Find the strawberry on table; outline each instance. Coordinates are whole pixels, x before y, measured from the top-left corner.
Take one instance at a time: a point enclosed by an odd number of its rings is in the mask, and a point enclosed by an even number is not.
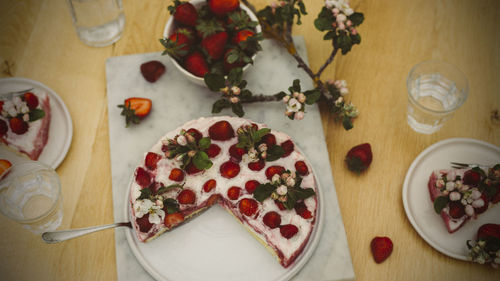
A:
[[[239,0],[208,0],[208,5],[211,11],[215,14],[219,16],[221,16],[225,15],[230,12],[236,10],[239,6]]]
[[[209,72],[208,65],[204,56],[199,52],[194,52],[188,55],[187,55],[185,59],[184,60],[184,66],[188,71],[196,76],[201,77],[203,77]]]
[[[369,143],[363,143],[365,144],[358,145],[350,149],[346,156],[345,160],[348,166],[348,169],[355,172],[360,173],[367,169],[370,165],[372,161],[372,152],[371,147]]]
[[[153,83],[157,81],[164,73],[166,68],[165,67],[160,61],[154,60],[153,61],[149,61],[145,63],[141,64],[140,69],[143,76],[148,82]]]
[[[393,244],[390,238],[386,237],[376,237],[374,238],[373,238],[370,245],[372,254],[376,263],[380,263],[384,261],[389,257],[392,252],[393,248]]]
[[[118,105],[118,107],[122,109],[121,115],[125,116],[126,120],[126,127],[128,127],[130,123],[138,124],[144,118],[150,113],[152,106],[152,101],[147,98],[136,97],[132,97],[125,100],[123,105]]]

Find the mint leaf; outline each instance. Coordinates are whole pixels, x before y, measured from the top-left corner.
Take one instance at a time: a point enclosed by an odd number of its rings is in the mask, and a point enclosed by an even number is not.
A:
[[[211,144],[211,141],[209,137],[205,137],[201,139],[200,139],[198,143],[200,151],[201,150],[203,150],[208,149]]]
[[[263,136],[267,135],[271,130],[268,128],[263,128],[258,130],[257,130],[255,134],[254,135],[253,139],[254,143],[260,142]]]
[[[199,169],[202,170],[206,170],[210,168],[213,164],[206,153],[202,151],[198,151],[194,156],[192,160],[194,165]]]
[[[213,105],[212,109],[212,113],[219,113],[225,108],[231,107],[231,104],[228,100],[224,99],[218,99]]]
[[[439,214],[442,210],[444,208],[445,208],[449,201],[449,198],[446,196],[438,196],[434,201],[434,208],[435,212]]]
[[[269,148],[268,147],[266,161],[270,162],[273,161],[280,159],[283,155],[284,154],[284,150],[281,146],[277,145],[275,145]]]
[[[217,92],[221,89],[225,87],[225,80],[223,75],[213,73],[209,73],[205,75],[204,78],[205,83],[211,91]]]
[[[254,197],[257,201],[262,202],[270,196],[276,189],[277,188],[269,183],[265,183],[267,184],[260,184],[255,190],[253,194]]]
[[[146,199],[150,199],[150,198],[152,194],[152,192],[150,188],[144,188],[140,190],[141,194],[140,195],[137,199],[139,200]]]
[[[45,115],[45,114],[44,110],[40,109],[34,109],[29,112],[29,122],[32,122],[40,119],[44,117]]]
[[[163,203],[166,208],[167,213],[170,214],[175,213],[179,211],[179,205],[177,201],[174,199],[172,198],[168,198],[164,200]]]

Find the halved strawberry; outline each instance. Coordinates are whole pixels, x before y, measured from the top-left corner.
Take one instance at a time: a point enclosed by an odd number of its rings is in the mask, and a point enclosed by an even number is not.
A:
[[[264,135],[261,140],[264,144],[265,142],[268,148],[269,148],[275,145],[276,145],[276,138],[274,134],[271,133],[267,133],[269,134]]]
[[[203,170],[198,169],[193,163],[192,161],[191,163],[190,163],[186,166],[185,170],[188,175],[191,175],[199,173],[203,171]]]
[[[197,11],[193,4],[192,4],[188,2],[183,2],[183,3],[175,7],[175,11],[173,14],[174,19],[178,22],[189,26],[195,26],[197,21],[198,15]]]
[[[246,155],[246,150],[243,148],[238,148],[236,143],[229,148],[229,153],[231,157],[231,161],[232,160],[235,162],[240,162],[242,159],[242,157],[245,153]]]
[[[463,179],[463,183],[469,185],[476,185],[480,183],[481,181],[481,175],[478,171],[472,170],[467,170],[464,174]]]
[[[298,229],[295,225],[291,224],[287,224],[285,225],[281,225],[280,228],[280,232],[283,237],[287,239],[289,239],[296,235],[298,233]]]
[[[305,219],[307,219],[312,218],[312,214],[307,208],[307,207],[303,201],[299,202],[297,202],[294,207],[295,210],[298,215]]]
[[[208,65],[204,56],[199,52],[196,51],[186,56],[184,60],[184,64],[183,64],[185,69],[196,76],[200,77],[204,77],[209,71]]]
[[[158,154],[153,152],[148,152],[145,158],[145,165],[148,169],[153,170],[155,170],[157,167],[157,163],[162,159],[161,155]]]
[[[309,173],[308,168],[305,162],[303,161],[297,161],[295,164],[295,168],[298,173],[303,176],[307,175]]]
[[[369,143],[364,143],[354,147],[349,150],[346,156],[345,160],[348,166],[349,170],[359,173],[367,169],[370,165],[372,161],[372,152],[371,147]]]
[[[118,105],[122,110],[121,115],[125,116],[126,120],[126,127],[131,123],[137,124],[145,117],[151,112],[152,102],[149,98],[132,97],[125,100],[123,105]]]
[[[147,81],[151,83],[155,82],[164,74],[166,69],[164,65],[159,61],[155,60],[151,61],[149,61],[145,63],[141,64],[140,69],[142,75],[145,79]]]
[[[234,130],[232,126],[228,121],[223,120],[215,123],[211,126],[210,127],[208,131],[209,135],[212,140],[216,140],[223,141],[228,140],[234,137]]]
[[[172,228],[181,223],[184,221],[184,217],[181,213],[177,212],[176,213],[168,214],[166,214],[164,221],[165,226],[169,228]]]
[[[267,179],[271,180],[274,175],[277,174],[281,175],[285,170],[284,167],[275,165],[276,166],[271,166],[266,169],[265,174],[267,178]]]
[[[152,228],[153,224],[150,222],[149,221],[149,214],[146,214],[141,217],[142,218],[137,218],[136,221],[139,227],[139,230],[142,232],[146,233]]]
[[[13,164],[9,161],[5,159],[0,159],[0,180],[1,180],[6,172],[12,165]]]
[[[138,185],[144,188],[147,188],[151,183],[151,178],[150,174],[146,170],[141,167],[138,167],[136,171],[136,175],[135,179]]]
[[[21,119],[21,118],[16,117],[9,119],[9,124],[12,132],[16,134],[21,135],[27,132],[29,127],[28,123]]]
[[[30,110],[36,109],[38,106],[39,105],[39,101],[36,95],[31,92],[26,92],[25,94],[24,92],[23,98],[27,105]]]
[[[203,138],[203,136],[201,132],[196,129],[192,128],[191,128],[187,130],[187,133],[189,133],[195,138],[197,142],[202,138]]]
[[[257,212],[258,208],[258,203],[256,200],[249,198],[243,198],[243,199],[239,201],[239,209],[241,213],[247,216],[252,216]]]
[[[233,186],[228,189],[227,194],[228,198],[232,200],[237,200],[239,197],[241,193],[241,188],[236,186]]]
[[[384,261],[389,257],[392,252],[393,248],[393,244],[390,238],[386,237],[376,237],[374,238],[373,238],[370,244],[372,254],[376,263],[380,263]]]
[[[239,164],[235,163],[231,161],[227,161],[220,166],[220,172],[222,176],[229,179],[232,178],[236,177],[239,173],[240,172],[240,168]]]
[[[209,180],[205,182],[203,186],[203,190],[206,192],[210,192],[212,190],[216,187],[216,180],[212,179],[209,179]]]
[[[181,169],[177,168],[175,168],[171,170],[169,177],[169,179],[173,181],[182,182],[184,179],[184,173]]]
[[[255,190],[260,184],[257,180],[250,180],[245,183],[245,188],[248,193],[253,194]]]
[[[264,160],[260,160],[256,162],[252,162],[248,164],[248,168],[251,170],[255,171],[259,171],[263,169],[265,166],[265,162]]]
[[[214,144],[211,144],[207,150],[205,151],[210,158],[214,158],[215,157],[220,153],[221,149],[218,145]]]
[[[278,213],[274,211],[269,211],[271,212],[266,213],[263,218],[263,223],[272,229],[279,227],[281,223],[281,217]]]
[[[282,156],[283,158],[289,156],[294,150],[294,143],[290,140],[284,141],[286,142],[281,143],[281,147],[283,148],[284,152],[284,154]]]
[[[7,122],[3,121],[5,120],[0,119],[0,137],[1,137],[7,134],[8,131],[8,127]]]
[[[188,189],[184,189],[178,194],[177,199],[180,205],[181,204],[194,204],[196,200],[196,195],[192,190]]]
[[[448,207],[449,205],[449,215],[453,218],[457,219],[463,217],[465,214],[465,208],[463,204],[459,201],[450,201]]]
[[[213,13],[219,16],[221,16],[225,15],[230,12],[236,10],[239,6],[239,0],[209,0],[208,3],[209,8],[212,12]]]

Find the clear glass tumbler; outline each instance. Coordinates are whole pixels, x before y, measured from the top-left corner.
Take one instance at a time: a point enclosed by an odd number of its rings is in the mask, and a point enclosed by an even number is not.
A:
[[[125,17],[121,0],[67,0],[72,17],[73,23],[75,27],[77,34],[83,43],[93,47],[101,47],[109,45],[115,42],[121,37],[125,22]]]
[[[36,234],[41,234],[42,232],[55,230],[61,224],[63,216],[62,205],[61,187],[58,175],[52,168],[40,162],[31,161],[15,164],[10,168],[0,181],[0,212],[7,217],[21,224],[25,228]]]
[[[414,66],[409,73],[407,80],[408,108],[407,111],[407,121],[410,127],[417,132],[426,134],[430,134],[439,130],[452,115],[467,99],[469,88],[467,79],[463,72],[453,65],[445,62],[432,60],[422,62]]]

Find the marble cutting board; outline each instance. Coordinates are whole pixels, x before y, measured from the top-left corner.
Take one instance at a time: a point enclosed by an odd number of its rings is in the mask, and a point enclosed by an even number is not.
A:
[[[114,217],[116,222],[128,220],[124,214],[125,195],[130,178],[145,152],[167,132],[190,120],[211,115],[211,105],[219,97],[205,88],[189,82],[174,66],[167,57],[157,53],[148,53],[109,58],[106,63],[106,71],[110,140]],[[307,106],[304,120],[292,121],[284,116],[285,107],[283,103],[277,102],[260,106],[256,104],[246,105],[244,117],[267,125],[271,128],[284,132],[291,136],[312,163],[320,182],[325,202],[325,223],[318,246],[310,260],[292,280],[343,280],[355,278],[349,250],[332,176],[320,115],[317,106]],[[302,70],[297,68],[295,60],[284,50],[271,41],[265,40],[262,45],[264,50],[258,54],[254,66],[249,68],[245,74],[249,89],[255,94],[272,94],[288,89],[294,79],[300,78],[303,91],[312,88],[312,81]],[[124,229],[117,229],[115,233],[117,272],[118,280],[154,280],[137,261],[127,242]],[[138,126],[125,127],[125,122],[117,105],[123,103],[124,99],[132,96],[147,97],[153,100],[153,108],[151,114]],[[156,83],[148,83],[140,74],[140,64],[150,60],[159,60],[165,64],[167,71]],[[299,53],[307,60],[304,38],[294,37]],[[220,115],[234,115],[229,111],[223,111]]]

